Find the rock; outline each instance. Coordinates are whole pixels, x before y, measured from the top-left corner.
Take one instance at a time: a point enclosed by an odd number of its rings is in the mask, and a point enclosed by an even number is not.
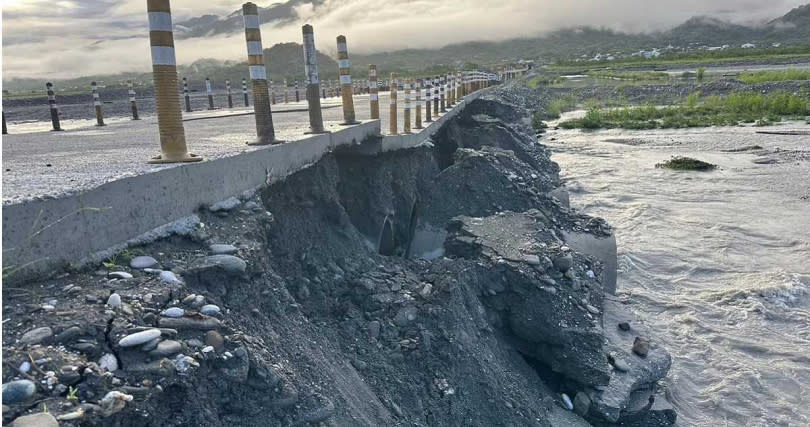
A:
[[[173,318],[180,318],[184,316],[185,312],[185,310],[181,308],[177,307],[171,307],[161,312],[162,316]]]
[[[523,260],[530,265],[537,266],[541,264],[539,256],[535,255],[523,255]]]
[[[170,356],[179,353],[182,349],[182,345],[180,342],[173,340],[164,340],[159,343],[155,349],[149,352],[149,355],[153,357],[159,357]]]
[[[226,212],[232,210],[241,204],[241,202],[238,198],[234,197],[229,198],[218,202],[212,205],[207,208],[212,212]]]
[[[375,339],[377,339],[379,336],[381,328],[381,324],[380,322],[375,320],[368,323],[368,331],[370,338]]]
[[[59,427],[59,422],[49,413],[43,412],[40,413],[22,416],[14,420],[10,427]]]
[[[238,251],[238,247],[228,244],[213,244],[209,246],[209,250],[212,254],[217,255],[235,255]]]
[[[249,201],[245,203],[244,208],[255,212],[261,211],[263,209],[257,202],[253,201]]]
[[[205,297],[201,295],[197,295],[190,304],[193,308],[198,308],[204,305],[206,301]]]
[[[622,372],[627,372],[630,370],[630,366],[627,362],[622,359],[615,356],[613,356],[609,359],[612,365],[617,371]]]
[[[25,333],[20,339],[20,344],[25,345],[33,345],[48,342],[53,336],[53,330],[49,327],[39,327],[31,330]]]
[[[246,350],[242,347],[238,347],[234,352],[234,356],[229,358],[220,368],[223,374],[228,380],[236,382],[243,383],[247,381],[249,372],[250,364],[249,358]]]
[[[645,357],[649,354],[650,345],[649,341],[645,338],[640,337],[636,337],[633,344],[632,351],[636,354],[641,357]]]
[[[152,268],[157,266],[158,264],[157,260],[152,257],[148,256],[137,256],[130,261],[130,267],[132,268],[139,269]]]
[[[213,347],[216,349],[222,348],[224,345],[224,339],[220,333],[216,331],[208,331],[205,335],[205,344]]]
[[[393,320],[396,325],[401,327],[406,326],[416,320],[417,316],[418,310],[415,306],[407,306],[399,309]]]
[[[190,304],[194,301],[197,296],[196,294],[191,294],[183,298],[182,302],[185,304]]]
[[[129,273],[121,271],[116,271],[114,272],[110,272],[107,276],[108,278],[115,279],[132,279],[133,275]]]
[[[121,347],[130,347],[146,343],[160,337],[161,333],[159,329],[149,329],[144,331],[139,332],[128,335],[121,339],[118,344]]]
[[[218,319],[207,316],[200,315],[199,317],[191,317],[175,318],[163,317],[158,320],[158,326],[164,328],[168,328],[180,330],[194,329],[197,330],[210,330],[217,329],[221,326],[221,322]]]
[[[563,393],[562,392],[561,396],[564,407],[569,410],[573,410],[574,406],[570,398],[567,394]]]
[[[629,331],[630,329],[630,324],[627,322],[622,322],[618,323],[618,328],[623,331]]]
[[[572,254],[568,253],[557,257],[553,260],[553,264],[559,271],[564,272],[568,271],[573,265],[573,259]]]
[[[26,373],[30,371],[31,369],[31,363],[27,361],[25,361],[20,365],[19,370],[22,372]]]
[[[109,297],[107,301],[106,305],[111,308],[118,308],[121,306],[122,302],[120,295],[117,293],[112,293]]]
[[[159,277],[164,283],[172,284],[177,285],[181,285],[185,283],[177,277],[172,271],[165,270],[160,272]]]
[[[63,331],[55,336],[54,340],[58,343],[67,343],[72,341],[79,337],[82,333],[82,329],[77,326],[72,327],[68,328]]]
[[[592,305],[588,304],[586,304],[586,310],[592,314],[597,315],[600,313],[598,309]]]
[[[78,370],[78,367],[70,365],[61,366],[58,377],[60,385],[71,386],[79,382],[82,377]]]
[[[99,359],[98,363],[99,367],[108,371],[111,372],[117,371],[119,367],[117,359],[114,355],[110,353],[106,353]]]
[[[205,344],[200,340],[196,338],[193,338],[186,341],[188,346],[194,348],[200,348],[205,346]]]
[[[126,405],[126,403],[133,400],[133,396],[117,391],[109,391],[99,403],[101,415],[104,417],[108,417],[122,410]]]
[[[220,312],[220,308],[216,305],[210,304],[202,306],[199,310],[201,314],[212,316],[218,315]]]
[[[588,413],[591,404],[591,400],[585,392],[581,391],[575,395],[573,404],[575,412],[580,416],[585,417]]]
[[[2,404],[14,404],[26,401],[33,396],[36,390],[36,386],[32,381],[25,379],[22,380],[12,381],[2,385]]]

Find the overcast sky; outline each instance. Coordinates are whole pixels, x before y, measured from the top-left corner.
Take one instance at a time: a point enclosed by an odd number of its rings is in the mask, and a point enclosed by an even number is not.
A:
[[[327,0],[316,9],[307,4],[298,9],[302,21],[282,28],[262,28],[265,48],[279,42],[301,41],[300,24],[313,23],[317,47],[331,55],[334,51],[334,37],[342,33],[348,37],[350,52],[370,52],[405,48],[434,47],[470,40],[492,40],[531,35],[570,26],[591,25],[636,32],[670,28],[693,16],[706,15],[742,23],[758,22],[777,17],[810,0],[424,0]],[[3,78],[22,77],[60,78],[94,74],[150,70],[146,0],[2,0]],[[182,65],[203,57],[243,60],[246,55],[243,34],[176,40],[178,60]],[[217,0],[172,0],[174,22],[206,14],[225,15],[240,8],[243,1]],[[262,7],[281,0],[254,1]]]

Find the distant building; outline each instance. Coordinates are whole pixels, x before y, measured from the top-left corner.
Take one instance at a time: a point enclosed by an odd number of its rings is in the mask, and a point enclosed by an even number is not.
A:
[[[777,42],[775,43],[774,44],[773,42],[772,47],[777,48],[781,46],[781,43]]]
[[[756,45],[752,43],[746,43],[742,45],[741,44],[741,48],[745,49],[754,48],[756,47]]]

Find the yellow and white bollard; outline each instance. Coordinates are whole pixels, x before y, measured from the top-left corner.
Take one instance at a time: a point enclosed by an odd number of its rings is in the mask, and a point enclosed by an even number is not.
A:
[[[377,69],[376,65],[368,65],[369,84],[370,94],[369,98],[370,106],[370,118],[375,120],[380,118],[379,105],[379,91],[377,79]]]
[[[339,74],[342,96],[342,101],[344,120],[342,124],[349,125],[358,123],[356,120],[353,102],[354,85],[352,84],[346,37],[340,34],[336,39],[337,43],[337,48],[339,68]]]
[[[302,26],[303,46],[305,65],[305,74],[307,79],[306,96],[308,104],[308,109],[310,125],[310,129],[308,133],[324,133],[322,114],[319,93],[319,83],[317,57],[317,52],[315,47],[313,26],[307,24]],[[296,82],[296,102],[298,100],[297,80]]]
[[[242,5],[248,58],[249,73],[252,84],[254,111],[258,139],[248,145],[261,145],[281,142],[276,140],[275,136],[266,70],[264,62],[258,10],[254,3],[249,2]]]
[[[425,90],[425,117],[426,115],[425,122],[432,122],[431,107],[432,92],[433,88],[432,81],[430,78],[423,79]]]
[[[415,87],[414,85],[416,99],[415,102],[415,129],[422,129],[422,115],[421,117],[422,103],[421,94],[422,88],[421,79],[415,79]]]
[[[411,122],[410,124],[411,116],[411,78],[406,78],[403,83],[404,95],[404,103],[403,126],[403,133],[407,134],[411,133]]]
[[[149,20],[151,53],[156,105],[161,147],[161,154],[151,159],[149,163],[161,163],[192,162],[201,161],[202,157],[188,153],[183,126],[178,87],[178,79],[172,27],[170,4],[169,0],[147,0],[147,8]]]

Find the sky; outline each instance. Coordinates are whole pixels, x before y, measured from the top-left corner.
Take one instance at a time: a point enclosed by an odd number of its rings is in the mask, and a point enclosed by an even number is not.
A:
[[[314,26],[317,48],[334,56],[334,37],[339,34],[347,35],[350,51],[367,53],[408,48],[438,47],[453,43],[475,40],[501,40],[515,37],[532,36],[567,27],[589,25],[633,32],[661,30],[676,26],[692,16],[707,15],[739,23],[759,23],[782,15],[809,0],[437,0],[325,0],[317,8],[305,3],[297,8],[301,21],[283,27],[263,26],[262,33],[265,48],[281,42],[301,42],[300,26],[307,22]],[[149,50],[146,0],[2,0],[2,67],[4,80],[17,77],[65,78],[130,71],[149,71],[151,62]],[[199,58],[245,60],[244,34],[238,34],[175,40],[179,64],[188,64]],[[243,1],[219,0],[173,0],[171,4],[174,23],[205,14],[226,15],[240,8]],[[285,0],[254,0],[260,7]]]

